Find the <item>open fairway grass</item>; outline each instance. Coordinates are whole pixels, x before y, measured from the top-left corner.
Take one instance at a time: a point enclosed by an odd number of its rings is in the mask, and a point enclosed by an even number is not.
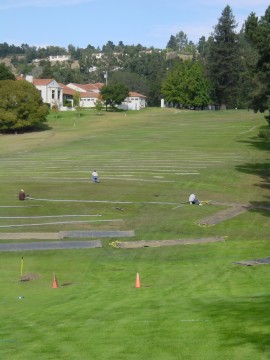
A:
[[[260,126],[265,124],[264,116],[246,111],[206,111],[200,112],[150,108],[142,111],[110,113],[99,116],[94,112],[86,111],[79,117],[74,112],[62,113],[57,117],[50,115],[47,130],[35,133],[0,136],[0,233],[14,234],[12,240],[0,240],[0,245],[6,243],[41,241],[35,239],[15,240],[19,233],[57,233],[61,231],[134,230],[135,236],[124,238],[100,238],[103,248],[35,251],[0,252],[0,319],[0,358],[10,360],[88,359],[103,360],[265,360],[270,358],[270,317],[269,313],[270,293],[270,265],[242,266],[234,262],[270,257],[269,239],[270,193],[270,146],[259,140],[257,136]],[[224,237],[223,242],[128,249],[114,247],[110,244],[115,241],[196,239]],[[239,215],[210,226],[197,225],[202,220],[230,208],[234,203],[253,206]],[[195,192],[200,200],[210,201],[210,205],[194,206],[187,205],[188,195]],[[22,187],[32,200],[18,201],[18,192]],[[91,183],[91,173],[95,169],[99,172],[101,183]],[[137,271],[140,275],[141,288],[134,288]],[[31,281],[19,281],[21,273],[30,275]],[[57,276],[59,288],[52,289],[53,274]],[[97,240],[76,238],[58,241]]]

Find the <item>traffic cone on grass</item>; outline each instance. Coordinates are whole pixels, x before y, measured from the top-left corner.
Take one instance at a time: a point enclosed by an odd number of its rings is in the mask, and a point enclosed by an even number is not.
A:
[[[135,288],[140,288],[141,286],[139,273],[137,271],[136,278]]]
[[[58,284],[55,273],[54,275],[52,284],[52,288],[58,288],[59,287]]]

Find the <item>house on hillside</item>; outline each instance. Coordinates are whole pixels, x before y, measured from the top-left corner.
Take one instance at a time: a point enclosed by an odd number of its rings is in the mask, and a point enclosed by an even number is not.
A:
[[[122,104],[118,106],[119,109],[128,110],[140,110],[146,107],[146,101],[147,97],[143,95],[136,92],[129,92],[129,96],[122,102]]]
[[[64,62],[70,60],[71,56],[69,55],[57,55],[53,56],[49,56],[49,61],[52,62]]]

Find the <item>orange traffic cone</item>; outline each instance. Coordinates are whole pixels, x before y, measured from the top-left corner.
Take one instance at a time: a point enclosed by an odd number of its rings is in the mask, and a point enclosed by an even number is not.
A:
[[[52,286],[52,288],[58,288],[59,287],[58,284],[56,277],[56,275],[54,274]]]
[[[136,278],[135,288],[140,288],[141,286],[139,273],[137,273]]]

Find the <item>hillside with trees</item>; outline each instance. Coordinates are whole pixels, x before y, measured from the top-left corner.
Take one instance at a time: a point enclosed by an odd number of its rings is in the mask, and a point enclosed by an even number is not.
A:
[[[31,75],[35,78],[52,78],[61,83],[66,84],[71,82],[84,84],[88,83],[105,82],[105,73],[109,85],[121,84],[127,87],[129,91],[137,91],[147,96],[148,106],[160,106],[160,102],[163,97],[167,105],[179,107],[196,108],[203,108],[207,105],[212,105],[216,108],[250,108],[256,111],[266,112],[270,110],[269,99],[270,85],[269,78],[269,66],[270,6],[266,9],[265,14],[260,20],[253,12],[249,16],[241,30],[237,32],[237,22],[233,14],[231,7],[227,5],[222,12],[217,24],[213,28],[213,33],[207,38],[202,35],[198,44],[194,44],[183,31],[169,37],[166,49],[147,48],[141,45],[125,45],[121,40],[116,46],[111,40],[101,47],[96,48],[90,44],[85,48],[80,48],[71,44],[66,48],[55,46],[40,48],[24,44],[20,46],[10,45],[6,43],[0,44],[0,62],[9,59],[10,68],[14,75]],[[50,60],[49,56],[67,55],[69,59],[63,62]]]

